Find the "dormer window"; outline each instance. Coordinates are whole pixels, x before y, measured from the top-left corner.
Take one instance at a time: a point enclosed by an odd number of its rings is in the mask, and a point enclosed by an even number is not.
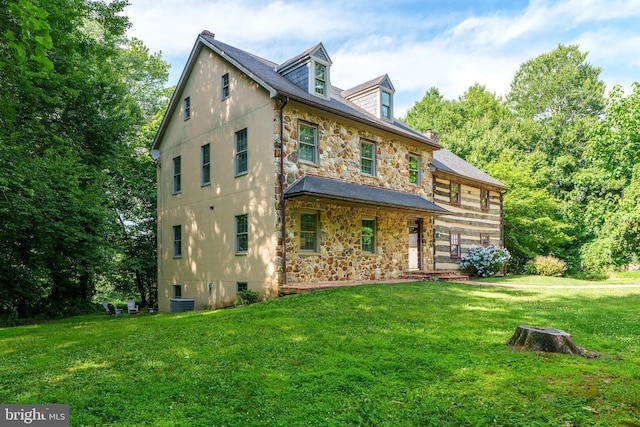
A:
[[[312,57],[311,65],[310,80],[311,80],[309,85],[312,90],[310,92],[315,95],[325,98],[329,98],[330,94],[329,85],[330,80],[329,77],[329,65],[323,61],[321,61],[316,57]]]
[[[392,107],[392,98],[390,93],[383,90],[381,93],[381,118],[387,120],[393,120]]]
[[[326,66],[320,63],[315,62],[315,81],[314,87],[315,93],[320,95],[325,96],[326,92]]]
[[[386,74],[347,90],[341,92],[342,96],[355,104],[377,118],[385,121],[394,122],[393,113],[393,95],[395,90],[389,78]]]
[[[293,83],[310,94],[326,99],[330,99],[331,93],[330,68],[332,63],[326,51],[321,43],[294,57],[288,60],[277,67],[276,71]]]

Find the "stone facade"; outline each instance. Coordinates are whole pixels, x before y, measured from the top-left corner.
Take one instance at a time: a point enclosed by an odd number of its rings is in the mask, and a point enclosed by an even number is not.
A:
[[[433,266],[433,258],[431,217],[424,214],[330,203],[288,200],[286,205],[287,284],[340,281],[393,279],[399,277],[408,270],[409,260],[408,247],[409,233],[407,223],[409,218],[422,220],[421,256],[420,265]],[[337,179],[354,183],[413,193],[430,200],[432,195],[429,166],[433,153],[424,147],[412,146],[390,138],[379,131],[341,122],[294,107],[286,107],[283,118],[284,126],[285,188],[307,174]],[[314,165],[298,161],[298,122],[317,125],[319,136],[319,164]],[[319,216],[319,251],[312,253],[300,253],[300,212],[317,212]],[[376,143],[376,176],[360,173],[360,141]],[[376,219],[376,245],[374,253],[362,253],[361,219]],[[408,154],[418,155],[421,159],[421,186],[409,183]],[[281,273],[281,251],[279,246],[276,270]],[[279,243],[282,236],[279,217],[276,226]]]

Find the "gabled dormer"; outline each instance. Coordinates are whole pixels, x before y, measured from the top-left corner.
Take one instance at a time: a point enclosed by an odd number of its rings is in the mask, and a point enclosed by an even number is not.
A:
[[[380,119],[392,122],[394,121],[393,110],[393,94],[396,92],[387,74],[379,77],[342,92],[341,95],[361,108]]]
[[[322,43],[319,44],[289,60],[284,62],[277,68],[277,72],[291,81],[295,84],[311,94],[329,100],[331,90],[330,75],[330,68],[332,63]]]

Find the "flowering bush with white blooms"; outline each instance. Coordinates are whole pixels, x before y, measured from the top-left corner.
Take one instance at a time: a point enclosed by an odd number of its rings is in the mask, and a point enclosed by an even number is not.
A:
[[[492,244],[486,247],[477,246],[469,249],[469,254],[462,257],[460,264],[460,268],[468,272],[471,276],[480,277],[488,277],[493,276],[501,270],[506,262],[512,257],[506,248],[499,248]]]

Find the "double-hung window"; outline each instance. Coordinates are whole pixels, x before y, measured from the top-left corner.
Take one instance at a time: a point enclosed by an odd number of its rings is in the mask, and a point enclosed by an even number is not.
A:
[[[364,174],[375,176],[376,172],[376,147],[374,143],[366,142],[362,141],[361,144],[361,172]]]
[[[243,214],[235,217],[236,244],[236,254],[248,254],[248,214]]]
[[[451,182],[450,185],[450,202],[451,204],[460,205],[461,203],[461,186],[459,183],[455,182]]]
[[[246,174],[248,171],[248,150],[247,129],[245,128],[235,133],[234,141],[235,147],[235,176]]]
[[[182,246],[181,225],[175,225],[172,230],[172,234],[173,248],[172,254],[174,258],[180,258],[182,255]]]
[[[182,157],[178,156],[173,158],[172,171],[172,178],[173,176],[172,185],[172,193],[175,194],[181,192],[181,158]]]
[[[221,77],[221,100],[223,100],[229,97],[230,95],[230,87],[229,74],[227,73]]]
[[[421,161],[420,156],[409,154],[409,183],[417,185],[421,185]]]
[[[314,92],[319,95],[326,97],[327,95],[327,66],[323,64],[318,62],[314,62]]]
[[[376,221],[373,219],[362,219],[361,227],[362,243],[362,253],[375,253],[376,241]]]
[[[300,252],[318,252],[318,213],[301,213],[300,218]]]
[[[191,116],[191,109],[190,102],[190,98],[189,96],[185,98],[184,98],[183,102],[184,114],[184,120],[188,120]]]
[[[391,94],[385,91],[381,91],[381,117],[384,119],[388,120],[392,120],[392,115]]]
[[[482,188],[480,191],[480,205],[481,209],[486,210],[488,210],[490,206],[490,202],[489,201],[490,197],[489,194],[489,190]]]
[[[488,247],[490,244],[490,235],[488,234],[481,233],[480,236],[480,245],[484,248]]]
[[[451,231],[450,234],[450,257],[455,259],[461,257],[461,239],[460,232],[455,231]]]
[[[301,161],[318,164],[318,132],[317,127],[309,124],[299,123],[298,128],[298,143],[299,158]]]
[[[210,144],[206,144],[201,147],[201,184],[202,186],[210,184],[211,175],[211,171],[210,169],[211,165],[210,150]]]

